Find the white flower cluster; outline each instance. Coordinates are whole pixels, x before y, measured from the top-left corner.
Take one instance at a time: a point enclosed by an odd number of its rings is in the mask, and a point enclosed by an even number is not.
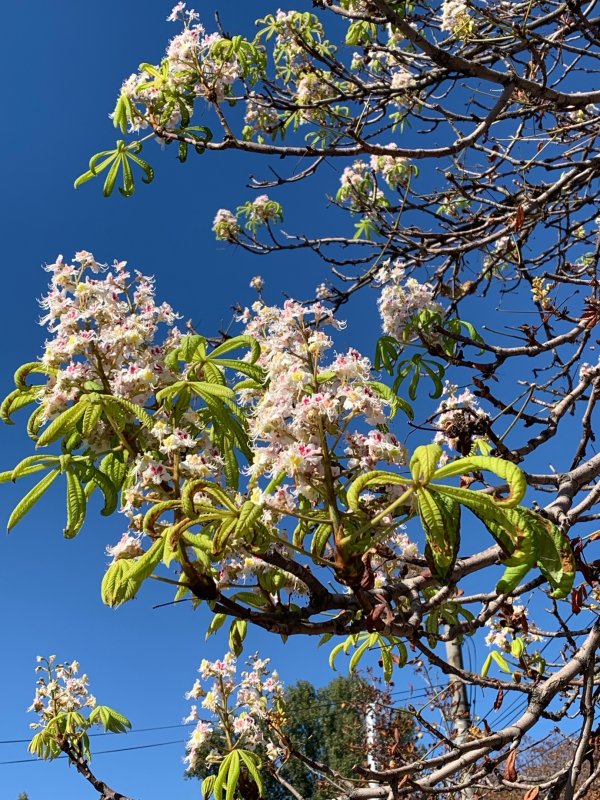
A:
[[[444,0],[442,7],[441,30],[449,32],[458,39],[467,40],[473,32],[474,28],[474,23],[466,0]]]
[[[238,220],[243,217],[245,226],[253,235],[263,225],[273,222],[279,222],[283,220],[283,210],[280,204],[264,194],[256,197],[253,201],[249,201],[237,209],[237,216],[227,209],[219,209],[214,219],[212,228],[217,240],[236,241],[243,229]]]
[[[332,84],[330,75],[312,70],[303,74],[296,86],[296,103],[300,106],[307,106],[301,110],[300,117],[301,123],[315,122],[317,123],[324,122],[327,115],[327,107],[322,101],[330,100],[336,93],[336,88]]]
[[[249,423],[255,458],[249,472],[255,481],[262,474],[277,475],[282,472],[294,482],[295,490],[308,499],[316,501],[325,476],[323,445],[329,439],[336,441],[347,434],[351,422],[372,427],[385,423],[385,403],[370,385],[371,365],[368,359],[352,349],[325,364],[324,357],[333,342],[322,330],[325,326],[341,327],[328,309],[318,303],[308,307],[288,300],[282,309],[258,303],[247,313],[248,323],[245,331],[261,343],[261,362],[268,374],[268,388],[260,392],[249,390],[242,393],[242,401],[254,404]],[[392,463],[405,463],[405,450],[394,438],[379,437],[379,431],[375,430],[356,437],[349,436],[347,453],[354,464],[391,459]]]
[[[396,189],[407,184],[411,177],[416,172],[416,168],[406,158],[389,155],[371,155],[370,164],[372,171],[376,174],[380,174],[391,189]],[[393,149],[397,146],[393,143],[388,146]]]
[[[377,187],[372,171],[367,163],[357,159],[354,163],[344,169],[340,179],[340,188],[336,196],[337,202],[347,202],[352,211],[367,211],[380,205],[385,200],[383,192]]]
[[[43,421],[51,420],[81,399],[83,395],[95,392],[105,397],[113,396],[144,406],[152,405],[157,391],[182,378],[165,364],[165,356],[181,341],[181,333],[174,325],[177,316],[169,304],[156,304],[153,279],[138,273],[127,272],[125,262],[116,262],[111,269],[98,264],[90,253],[82,251],[76,254],[73,265],[65,263],[61,257],[46,269],[51,273],[50,291],[40,302],[46,313],[41,321],[53,336],[46,344],[41,362],[49,371],[48,381],[39,389],[38,401],[41,407]],[[135,480],[124,492],[125,504],[123,511],[133,519],[149,493],[153,500],[167,499],[164,486],[173,478],[172,465],[176,457],[180,476],[193,478],[219,474],[223,461],[203,428],[204,424],[193,409],[187,409],[175,425],[166,411],[155,412],[152,430],[136,427],[135,432],[139,455],[134,454]],[[82,443],[83,448],[97,453],[109,451],[119,443],[118,432],[105,412]],[[136,557],[140,551],[138,537],[125,533],[118,544],[106,550],[115,559]],[[119,423],[121,431],[127,419],[126,414]]]
[[[217,239],[225,241],[235,241],[242,229],[238,222],[236,217],[230,210],[224,209],[219,209],[213,221],[212,229]]]
[[[391,268],[382,270],[379,276],[379,282],[384,284],[378,302],[378,306],[384,333],[400,342],[415,338],[415,333],[413,329],[416,317],[423,311],[428,311],[441,316],[443,312],[440,304],[435,301],[431,285],[427,283],[421,283],[414,278],[405,279],[404,267],[397,263]]]
[[[270,199],[266,193],[255,198],[245,209],[247,220],[246,224],[251,229],[256,228],[260,225],[282,219],[281,207],[279,203]]]
[[[522,605],[512,605],[508,600],[502,614],[489,620],[486,624],[490,631],[485,638],[486,644],[490,647],[495,647],[504,652],[511,653],[514,640],[518,637],[525,647],[531,643],[541,641],[542,637],[529,631],[527,619],[528,609]]]
[[[270,99],[251,91],[246,101],[246,110],[244,120],[246,127],[244,131],[246,138],[250,138],[256,133],[272,135],[278,128],[280,124],[280,118],[278,112],[272,107]]]
[[[195,98],[201,97],[212,103],[218,103],[230,94],[232,85],[244,72],[232,48],[218,48],[219,43],[226,40],[218,33],[207,34],[203,25],[197,21],[199,16],[193,9],[185,11],[185,3],[177,3],[168,18],[171,22],[181,21],[184,25],[182,32],[173,37],[168,44],[162,66],[142,69],[125,80],[121,88],[121,94],[126,96],[133,104],[145,107],[144,113],[129,122],[133,131],[148,127],[151,122],[170,129],[176,126],[181,122],[181,103],[192,109]],[[170,108],[170,117],[165,120],[165,108]],[[177,98],[177,102],[169,102],[166,98]]]
[[[186,755],[184,760],[189,770],[194,770],[200,763],[208,758],[217,761],[221,757],[215,747],[222,742],[226,730],[229,748],[234,746],[249,750],[259,750],[272,760],[278,759],[282,754],[278,744],[269,738],[269,721],[276,719],[280,725],[283,720],[281,706],[283,698],[283,687],[276,672],[269,669],[269,659],[259,659],[257,654],[248,659],[249,670],[242,671],[238,681],[236,658],[228,652],[223,659],[212,662],[204,659],[199,668],[201,679],[196,680],[193,687],[186,695],[187,699],[201,700],[201,708],[212,715],[214,721],[200,719],[197,705],[192,705],[190,714],[183,722],[188,723],[196,721],[196,725],[186,745]],[[202,685],[205,681],[213,681],[209,689]]]
[[[152,279],[137,272],[132,276],[126,269],[126,262],[117,262],[109,269],[97,263],[91,253],[81,250],[75,255],[74,264],[65,263],[62,256],[46,268],[51,275],[50,290],[40,303],[46,313],[40,321],[52,335],[45,345],[42,363],[53,371],[41,399],[45,421],[54,418],[85,391],[84,384],[88,382],[98,385],[99,389],[141,404],[145,403],[165,381],[166,369],[163,362],[165,351],[173,347],[180,334],[174,326],[176,315],[168,304],[156,305]],[[159,343],[158,333],[161,323],[169,329],[166,341]]]
[[[39,722],[30,724],[32,728],[43,728],[59,714],[73,712],[85,707],[94,708],[97,700],[88,691],[88,675],[78,676],[80,666],[78,662],[56,664],[56,656],[52,655],[47,658],[38,655],[36,670],[39,676],[36,682],[36,688],[34,700],[28,710],[39,715]]]

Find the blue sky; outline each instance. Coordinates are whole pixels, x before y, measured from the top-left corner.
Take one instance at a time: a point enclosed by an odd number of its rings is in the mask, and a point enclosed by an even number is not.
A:
[[[267,166],[235,154],[197,157],[180,167],[172,150],[161,154],[157,145],[148,148],[158,175],[152,187],[139,186],[133,199],[103,198],[97,182],[73,191],[72,180],[85,169],[91,153],[113,146],[115,133],[107,117],[121,83],[143,60],[158,61],[175,27],[165,22],[171,2],[119,0],[32,0],[3,8],[4,107],[8,112],[2,129],[3,307],[0,322],[1,359],[0,386],[3,395],[11,389],[14,368],[37,357],[45,335],[39,326],[37,300],[45,291],[47,275],[40,267],[62,253],[68,258],[80,249],[91,250],[99,260],[127,259],[131,266],[156,276],[159,297],[166,299],[200,330],[212,334],[231,320],[231,303],[252,301],[249,278],[258,272],[268,279],[267,299],[279,302],[282,291],[306,297],[326,275],[323,267],[310,257],[257,259],[216,242],[209,228],[215,211],[222,206],[235,207],[251,194],[244,188],[250,171],[259,174]],[[182,694],[192,685],[199,659],[221,655],[227,645],[223,637],[204,642],[205,617],[184,605],[152,610],[154,604],[171,599],[162,586],[147,587],[137,601],[115,612],[102,606],[98,590],[106,562],[104,546],[119,539],[122,521],[91,516],[80,536],[72,542],[62,539],[63,498],[57,490],[0,543],[0,611],[4,645],[0,668],[0,762],[27,758],[26,744],[3,742],[29,736],[26,710],[33,696],[35,655],[56,653],[61,660],[79,659],[99,700],[127,713],[137,728],[178,724],[189,707]],[[169,746],[96,757],[96,770],[111,786],[145,800],[198,797],[198,784],[181,781],[183,746]],[[72,800],[98,796],[63,763],[33,763],[0,765],[0,794],[8,800],[27,790],[30,800],[55,797]],[[330,678],[325,654],[305,642],[290,642],[286,647],[253,633],[249,647],[269,652],[286,682],[306,677],[320,684]],[[185,731],[173,729],[97,739],[97,750],[183,739]],[[1,469],[7,469],[30,451],[22,426],[0,429]],[[262,0],[244,12],[237,3],[220,3],[222,21],[233,29],[271,7]],[[374,334],[377,326],[373,294],[347,310]],[[0,493],[0,514],[5,520],[24,489],[8,485]],[[304,215],[307,207],[302,188],[296,210]],[[203,5],[208,26],[214,5]]]

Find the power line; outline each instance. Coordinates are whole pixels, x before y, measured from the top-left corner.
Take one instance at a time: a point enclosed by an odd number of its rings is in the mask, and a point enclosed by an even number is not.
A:
[[[147,732],[189,727],[195,725],[197,721],[211,722],[211,720],[195,720],[194,722],[155,726],[140,728],[135,728],[126,733],[133,734]],[[424,697],[427,695],[430,689],[444,688],[447,684],[439,684],[431,687],[421,688],[418,690],[399,690],[389,693],[389,697],[401,695],[406,695],[408,699]],[[335,700],[322,700],[303,706],[294,705],[295,708],[302,708],[309,711],[319,708],[349,704],[349,700]],[[31,740],[29,737],[22,739],[16,739],[0,740],[0,745],[17,744],[28,744]],[[98,732],[87,734],[91,737],[99,737],[117,735],[113,732]],[[395,708],[388,704],[382,704],[388,708]]]
[[[93,755],[95,756],[105,754],[109,754],[137,750],[147,749],[176,744],[182,745],[186,743],[181,740],[173,740],[169,741],[142,745],[96,751]],[[20,759],[5,761],[0,761],[0,765],[6,765],[26,763],[30,764],[35,763],[40,763],[45,759],[33,759]],[[68,759],[67,755],[62,755],[52,760],[59,760]]]

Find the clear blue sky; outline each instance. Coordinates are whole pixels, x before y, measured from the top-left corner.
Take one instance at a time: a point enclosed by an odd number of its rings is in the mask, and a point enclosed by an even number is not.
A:
[[[243,188],[250,172],[266,174],[266,165],[233,154],[197,157],[180,167],[172,150],[161,154],[157,145],[149,148],[158,175],[152,187],[140,185],[133,199],[102,198],[99,184],[89,184],[75,192],[71,185],[93,152],[113,146],[115,132],[107,118],[121,83],[142,61],[158,61],[175,27],[164,21],[173,2],[158,0],[32,0],[4,5],[3,18],[4,121],[0,133],[2,138],[3,306],[0,318],[1,363],[0,388],[3,396],[12,388],[11,374],[17,366],[38,356],[43,340],[36,299],[45,292],[46,276],[40,264],[87,248],[100,260],[127,259],[131,266],[156,276],[159,296],[168,300],[201,330],[211,334],[230,319],[232,301],[250,302],[249,277],[260,272],[268,279],[268,300],[280,301],[282,291],[305,298],[326,275],[323,267],[305,255],[290,259],[256,259],[215,242],[210,227],[215,210],[222,206],[234,207],[251,194]],[[123,521],[92,516],[75,542],[62,540],[63,500],[58,490],[0,542],[0,586],[3,644],[0,666],[0,761],[27,758],[26,744],[2,742],[29,736],[27,709],[33,695],[35,655],[56,653],[61,660],[79,659],[99,700],[127,713],[136,727],[178,724],[189,707],[182,694],[192,685],[200,658],[219,656],[227,648],[223,637],[204,642],[205,617],[185,605],[152,610],[152,605],[171,598],[161,585],[144,590],[137,601],[115,612],[102,606],[98,590],[106,562],[104,546],[119,539]],[[199,797],[198,783],[181,781],[183,746],[169,746],[96,757],[95,769],[110,785],[143,800]],[[32,800],[84,800],[98,795],[63,762],[0,765],[0,797],[11,800],[25,790]],[[306,677],[320,684],[331,678],[324,654],[305,642],[290,642],[286,647],[253,633],[249,646],[268,651],[286,682]],[[7,469],[30,451],[22,426],[0,428],[0,469]],[[175,729],[96,739],[97,750],[183,739],[184,731]],[[262,0],[248,4],[220,2],[223,23],[232,30],[275,6]],[[344,312],[374,334],[376,328],[375,297],[371,294]],[[1,486],[0,515],[5,521],[24,487]],[[208,25],[216,2],[198,4]],[[334,172],[326,189],[332,191],[337,180]],[[299,214],[311,206],[296,201]]]

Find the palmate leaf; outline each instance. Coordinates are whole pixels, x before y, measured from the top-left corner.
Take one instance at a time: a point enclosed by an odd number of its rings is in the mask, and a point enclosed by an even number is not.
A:
[[[115,149],[103,151],[92,156],[89,163],[89,169],[78,177],[73,184],[75,189],[107,170],[107,174],[103,186],[103,193],[105,197],[110,196],[114,190],[121,169],[123,185],[119,189],[122,194],[128,197],[132,195],[135,189],[134,178],[131,163],[132,162],[142,170],[144,183],[150,183],[154,177],[154,172],[151,166],[137,155],[142,150],[142,142],[136,141],[128,144],[123,140],[117,140]],[[124,119],[123,114],[127,115],[127,109],[118,103],[119,115],[115,120],[121,129]],[[133,111],[130,105],[129,111]]]
[[[91,712],[89,716],[89,722],[93,724],[98,723],[102,724],[106,732],[117,733],[126,733],[132,726],[130,721],[126,717],[115,710],[107,706],[96,706]]]
[[[225,789],[225,800],[234,800],[235,794],[240,773],[240,757],[238,749],[234,749],[227,754],[221,763],[214,783],[212,789],[215,800],[223,800],[223,793]]]

